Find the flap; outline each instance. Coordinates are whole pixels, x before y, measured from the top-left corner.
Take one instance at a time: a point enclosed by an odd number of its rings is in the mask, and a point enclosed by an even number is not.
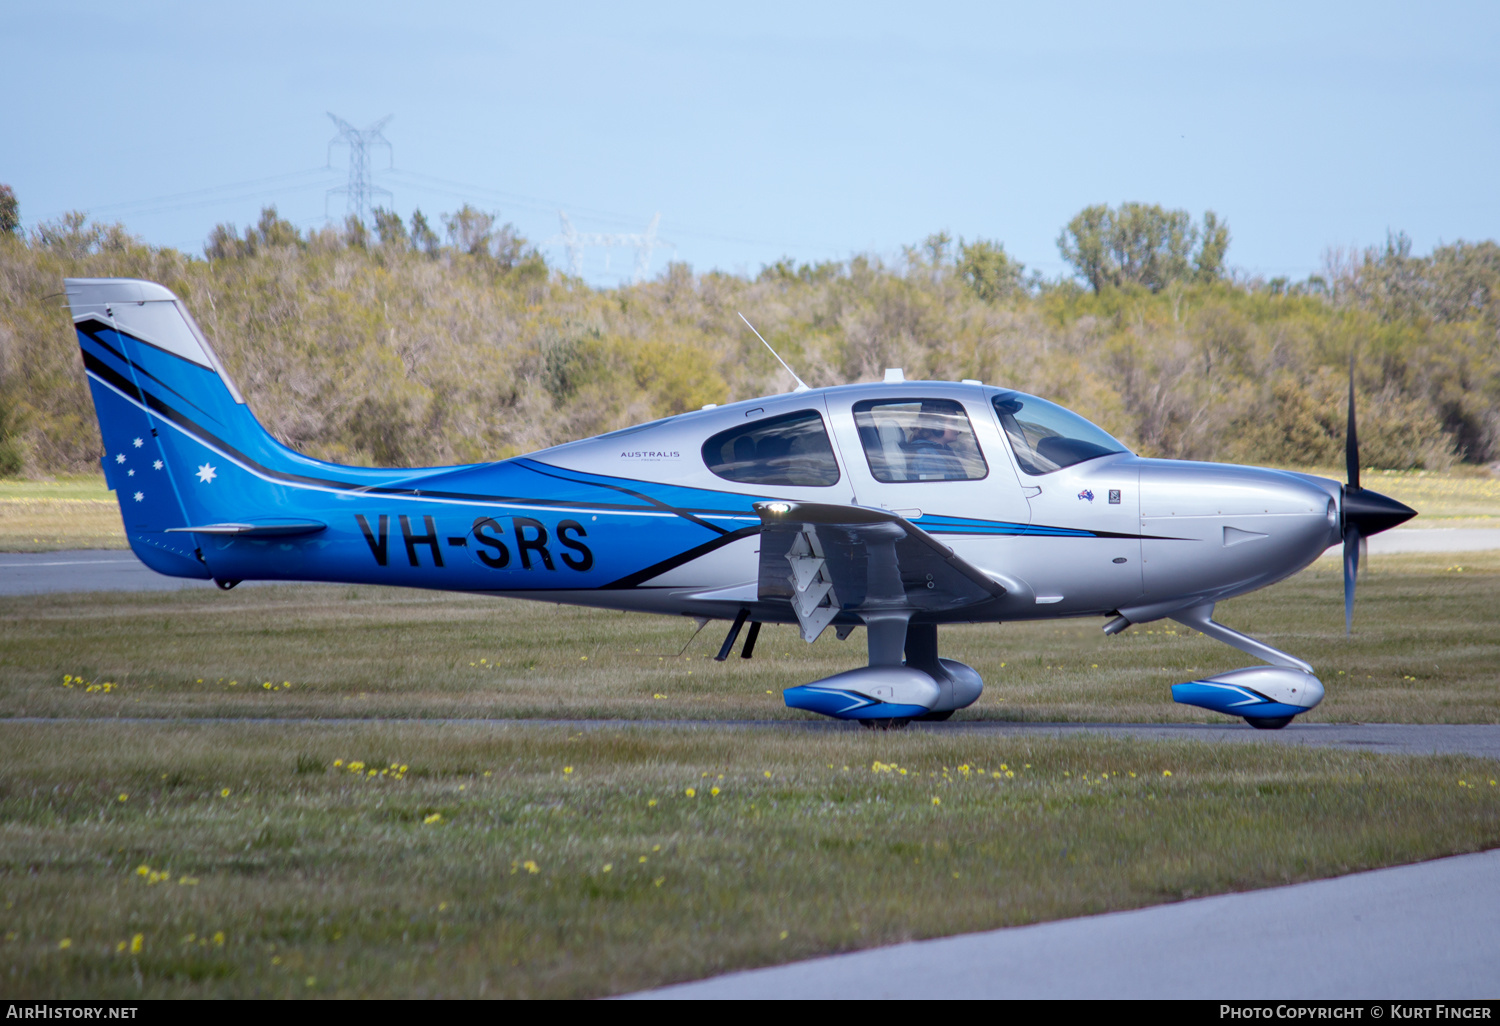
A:
[[[801,620],[811,608],[829,607],[829,613],[881,611],[938,612],[981,604],[1004,597],[1008,590],[988,574],[956,555],[950,548],[895,513],[865,507],[785,501],[755,503],[762,520],[758,598],[791,601]]]

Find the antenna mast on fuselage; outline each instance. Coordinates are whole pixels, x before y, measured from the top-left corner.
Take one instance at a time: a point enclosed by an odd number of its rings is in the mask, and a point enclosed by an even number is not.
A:
[[[797,387],[792,391],[797,392],[809,390],[809,386],[801,379],[779,355],[774,349],[754,327],[743,314],[737,311],[737,313],[755,335],[765,346],[797,383]]]

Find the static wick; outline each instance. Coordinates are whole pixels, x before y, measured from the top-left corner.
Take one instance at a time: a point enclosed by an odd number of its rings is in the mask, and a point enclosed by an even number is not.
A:
[[[774,349],[754,327],[743,314],[737,311],[737,313],[755,335],[766,347],[796,382],[798,386],[792,391],[797,392],[809,390],[809,386],[801,379],[779,355]]]

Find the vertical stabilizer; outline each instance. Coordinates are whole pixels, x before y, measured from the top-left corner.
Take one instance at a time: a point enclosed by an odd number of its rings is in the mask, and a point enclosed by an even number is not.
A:
[[[252,418],[208,342],[176,295],[158,284],[128,279],[67,279],[66,290],[98,419],[104,450],[102,463],[108,486],[116,492],[132,550],[151,568],[173,576],[210,577],[192,534],[172,533],[206,513],[186,498],[186,478],[192,474],[191,453],[184,451],[171,422],[191,423],[227,439],[238,435],[254,449],[276,444]]]

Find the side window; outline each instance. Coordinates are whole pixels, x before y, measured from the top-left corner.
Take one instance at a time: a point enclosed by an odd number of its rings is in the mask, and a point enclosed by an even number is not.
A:
[[[872,474],[876,480],[887,483],[981,479],[987,476],[987,466],[962,405],[956,401],[933,399],[865,400],[855,404],[853,409],[860,439]]]
[[[808,410],[763,420],[722,432],[709,438],[702,447],[702,455],[707,468],[721,478],[741,483],[813,487],[831,486],[839,481],[840,473],[822,417],[817,411]]]

